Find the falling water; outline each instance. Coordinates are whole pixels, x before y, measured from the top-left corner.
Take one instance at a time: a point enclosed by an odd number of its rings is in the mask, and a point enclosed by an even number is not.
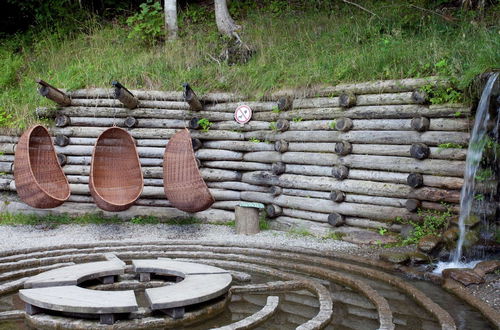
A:
[[[490,116],[488,111],[489,107],[490,95],[495,82],[499,75],[498,71],[490,76],[482,93],[480,101],[477,108],[474,126],[472,132],[467,153],[466,166],[464,176],[464,184],[461,193],[459,224],[459,238],[457,244],[456,249],[452,255],[452,263],[456,265],[461,261],[463,246],[465,235],[465,221],[471,214],[471,207],[474,196],[475,186],[475,178],[487,141],[487,125]]]

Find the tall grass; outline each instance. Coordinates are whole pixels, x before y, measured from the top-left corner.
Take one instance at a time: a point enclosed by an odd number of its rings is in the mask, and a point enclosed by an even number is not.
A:
[[[391,79],[441,74],[458,77],[459,87],[464,87],[476,75],[500,64],[500,30],[498,21],[500,4],[490,8],[488,18],[479,21],[470,13],[454,12],[456,20],[450,22],[437,15],[410,7],[410,2],[368,1],[363,3],[379,16],[373,16],[352,6],[338,4],[327,10],[299,9],[292,6],[270,7],[280,1],[273,1],[265,8],[231,8],[243,28],[241,37],[258,51],[247,64],[230,66],[217,60],[226,41],[218,36],[215,24],[204,19],[189,19],[189,15],[181,15],[181,38],[174,42],[151,44],[128,38],[128,28],[118,21],[111,23],[89,23],[84,32],[68,35],[38,33],[31,43],[17,43],[6,39],[0,48],[0,61],[2,68],[0,75],[0,110],[11,116],[9,126],[22,129],[36,121],[34,108],[52,104],[37,95],[34,80],[39,77],[61,88],[71,89],[110,86],[111,80],[118,80],[130,88],[145,89],[180,90],[182,82],[188,82],[200,93],[208,91],[235,91],[257,98],[265,93],[283,88],[382,79]]]

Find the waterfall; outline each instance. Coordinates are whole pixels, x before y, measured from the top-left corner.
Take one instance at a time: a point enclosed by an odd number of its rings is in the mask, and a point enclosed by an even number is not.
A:
[[[481,161],[484,149],[488,140],[487,137],[487,127],[490,116],[489,111],[490,96],[495,82],[499,75],[498,71],[490,76],[484,88],[477,108],[474,125],[470,138],[466,161],[466,166],[464,176],[464,184],[461,191],[459,225],[459,238],[457,242],[456,250],[451,255],[453,264],[457,264],[462,260],[463,246],[466,233],[465,222],[472,212],[471,208],[475,192],[475,177]]]

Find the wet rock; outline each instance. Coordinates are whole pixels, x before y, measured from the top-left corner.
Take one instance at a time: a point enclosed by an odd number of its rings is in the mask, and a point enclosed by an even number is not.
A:
[[[443,238],[447,244],[449,242],[454,242],[458,239],[459,235],[459,229],[455,227],[451,227],[453,228],[450,228],[443,233]]]
[[[475,245],[479,240],[479,235],[477,231],[473,230],[467,230],[464,237],[464,241],[463,245],[464,249],[468,249]]]
[[[434,235],[428,235],[423,237],[422,237],[418,243],[418,246],[417,246],[419,250],[425,253],[430,253],[436,251],[439,247],[441,242],[440,238]]]
[[[484,282],[484,278],[477,273],[471,269],[449,268],[451,269],[445,269],[442,273],[443,278],[450,278],[456,281],[461,283],[466,286],[473,284],[480,284]]]
[[[495,271],[500,268],[500,260],[490,260],[488,261],[483,261],[479,263],[475,266],[473,270],[480,276],[483,277],[487,274]]]
[[[412,253],[411,253],[408,255],[412,264],[421,264],[428,263],[432,262],[432,258],[429,256],[423,253],[417,251]]]
[[[405,264],[409,262],[410,258],[409,254],[405,253],[399,253],[385,252],[387,253],[382,253],[379,255],[379,259],[392,263],[399,264]]]
[[[376,232],[371,231],[367,230],[363,230],[359,229],[361,230],[350,231],[341,239],[345,241],[356,244],[375,244],[379,245],[384,244],[394,243],[398,241],[395,237],[387,234],[385,235],[381,235]]]
[[[479,223],[480,222],[480,218],[476,215],[471,215],[465,219],[465,226],[469,227],[473,227]],[[458,226],[459,219],[458,217],[455,217],[451,218],[452,223]]]

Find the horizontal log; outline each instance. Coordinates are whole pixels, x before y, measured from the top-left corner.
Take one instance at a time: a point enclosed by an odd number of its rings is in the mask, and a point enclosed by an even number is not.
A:
[[[308,198],[284,195],[284,194],[275,197],[270,194],[255,192],[241,192],[241,199],[246,201],[259,202],[267,204],[275,204],[283,208],[291,208],[306,211],[310,211],[322,213],[331,213],[336,212],[345,215],[388,221],[398,217],[405,219],[415,219],[415,215],[404,208],[386,206],[363,204],[343,202],[344,203],[335,203],[329,200],[317,199],[313,202]]]
[[[249,191],[268,192],[269,188],[267,187],[263,187],[258,185],[254,185],[242,182],[226,181],[222,182],[207,182],[207,186],[210,188],[215,188],[232,190]]]
[[[356,102],[357,105],[380,105],[403,104],[411,104],[416,103],[412,96],[413,92],[404,92],[400,93],[369,94],[365,95],[357,95]],[[294,99],[293,104],[293,109],[313,108],[328,107],[340,107],[339,97],[317,97],[315,98]]]
[[[234,121],[221,121],[213,123],[210,129],[219,130],[232,130],[245,131],[260,130],[264,130],[269,129],[269,122],[265,121],[250,121],[243,125],[238,123]]]
[[[5,154],[14,154],[16,145],[15,143],[0,143],[0,153]]]
[[[210,222],[225,222],[234,221],[234,213],[229,211],[210,209],[201,212],[193,213],[187,213],[174,208],[162,207],[140,206],[136,205],[125,211],[114,213],[113,212],[101,211],[104,217],[109,217],[116,216],[122,219],[129,219],[140,216],[155,216],[166,219],[179,218],[190,218],[195,217],[203,221]],[[0,212],[35,214],[43,215],[52,214],[67,214],[71,216],[80,216],[83,214],[88,214],[95,213],[96,208],[94,203],[77,203],[67,202],[56,208],[47,210],[39,209],[34,209],[21,202],[11,202],[9,203],[0,203]]]
[[[11,162],[0,162],[0,173],[13,173],[13,163]]]
[[[90,107],[67,107],[57,111],[57,112],[49,108],[37,108],[36,111],[38,117],[43,118],[54,118],[56,114],[65,115],[72,118],[81,117],[117,118],[125,118],[131,116],[138,118],[163,119],[174,119],[187,120],[193,116],[190,110],[162,109],[138,108],[132,110],[124,108]],[[211,121],[226,121],[234,119],[234,115],[230,113],[211,112],[203,111],[199,111],[195,114],[201,118],[206,118]]]
[[[280,216],[270,221],[270,228],[276,230],[285,231],[298,230],[303,231],[305,230],[310,233],[317,236],[326,236],[335,231],[330,225],[323,223],[309,220],[305,219],[296,218],[285,216]]]
[[[73,99],[71,106],[88,107],[101,107],[122,108],[123,106],[121,102],[115,99],[98,98],[90,99],[83,99]],[[180,101],[161,101],[141,100],[139,103],[139,107],[144,108],[157,108],[168,109],[185,110],[189,110],[189,106],[186,102]]]
[[[347,132],[329,131],[288,131],[281,133],[265,131],[244,132],[244,139],[248,140],[253,139],[276,141],[282,139],[291,142],[335,142],[348,141],[352,143],[383,144],[393,144],[398,145],[403,144],[424,143],[430,146],[438,146],[439,144],[452,142],[458,144],[467,145],[470,134],[463,132],[430,131],[422,133],[411,131],[351,131]]]
[[[459,112],[461,118],[471,115],[471,108],[463,105],[449,104],[444,105],[433,105],[429,106],[421,105],[391,105],[369,106],[355,106],[351,108],[345,109],[338,107],[319,108],[292,110],[280,113],[270,112],[260,112],[253,115],[253,120],[275,121],[280,118],[291,120],[295,118],[301,118],[304,120],[331,120],[343,117],[354,119],[410,119],[419,116],[425,116],[431,118],[439,118],[443,117],[450,118],[456,118]]]
[[[351,121],[353,125],[351,130],[395,130],[412,131],[414,130],[411,125],[411,119],[356,119]],[[433,118],[430,122],[429,130],[436,131],[468,131],[470,124],[468,119],[462,118]],[[332,124],[333,120],[313,120],[311,121],[295,121],[290,123],[290,130],[334,130],[336,126]],[[254,129],[263,129],[257,127]]]
[[[67,127],[63,128],[51,128],[51,134],[61,134],[73,137],[98,137],[106,128],[84,127]],[[160,129],[138,128],[130,131],[130,133],[134,138],[141,139],[167,139],[174,135],[179,130],[173,129]],[[193,138],[198,138],[204,140],[244,140],[244,134],[230,131],[217,131],[212,131],[204,132],[194,131],[190,133]]]
[[[94,117],[71,117],[71,126],[105,127],[110,126],[129,127],[125,122],[126,119],[131,117],[123,118],[106,118],[102,117],[98,118]],[[153,119],[139,118],[137,120],[137,124],[133,127],[138,128],[171,128],[180,129],[188,127],[188,120],[172,119]]]
[[[288,174],[284,174],[279,177],[273,175],[266,172],[258,172],[247,172],[242,175],[241,181],[252,184],[271,185],[278,185],[284,188],[324,191],[340,190],[346,193],[352,193],[361,195],[378,196],[400,198],[416,198],[411,196],[417,194],[419,200],[434,201],[440,202],[443,201],[457,203],[459,199],[455,190],[448,190],[426,187],[413,191],[412,188],[405,184],[401,184],[356,180],[348,179],[341,181],[336,180],[330,177],[317,177]],[[425,196],[426,191],[430,194]]]
[[[257,162],[235,161],[206,161],[208,162],[203,162],[203,166],[211,168],[231,169],[241,171],[267,171],[271,170],[271,164],[265,164]]]
[[[184,101],[183,91],[156,91],[134,90],[129,90],[140,100],[172,101]],[[86,99],[105,98],[114,99],[114,90],[110,88],[91,88],[89,89],[81,89],[68,92],[69,96],[75,99],[82,98]],[[201,97],[201,100],[208,102],[228,102],[242,99],[244,95],[233,93],[207,93]]]
[[[396,80],[381,80],[368,82],[345,84],[340,84],[335,86],[319,88],[312,88],[308,90],[284,90],[275,92],[271,96],[275,98],[286,96],[304,97],[311,96],[330,96],[339,95],[342,93],[365,94],[390,93],[410,92],[425,85],[432,84],[442,86],[448,86],[450,81],[437,77],[428,77],[426,78],[411,78]]]
[[[0,135],[0,143],[17,143],[19,139],[19,137],[11,135]]]
[[[277,102],[264,102],[244,101],[246,102],[241,102],[221,103],[204,106],[206,111],[210,111],[227,112],[234,113],[237,107],[241,105],[245,105],[249,106],[252,110],[252,112],[272,111],[277,109]]]
[[[14,158],[15,158],[13,154],[7,155],[3,154],[5,155],[0,155],[0,162],[14,162]]]
[[[235,207],[239,205],[242,202],[238,201],[218,201],[213,204],[212,204],[211,208],[214,209],[227,210],[234,211]]]
[[[273,144],[262,142],[256,143],[258,142],[242,141],[204,141],[203,147],[209,149],[220,149],[240,151],[273,151],[274,149]]]

